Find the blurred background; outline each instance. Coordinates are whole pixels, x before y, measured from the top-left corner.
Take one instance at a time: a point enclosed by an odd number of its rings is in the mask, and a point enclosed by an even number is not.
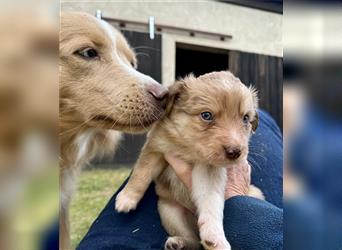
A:
[[[121,31],[137,54],[138,60],[138,70],[152,77],[159,82],[167,86],[173,83],[176,79],[193,73],[197,76],[214,71],[229,70],[238,77],[248,86],[253,84],[259,92],[260,107],[269,112],[281,128],[283,115],[282,102],[283,53],[282,46],[282,1],[146,1],[105,1],[95,2],[73,1],[62,1],[61,11],[85,11],[106,21]],[[128,175],[138,156],[145,139],[145,135],[126,135],[117,152],[111,156],[95,160],[80,176],[78,190],[73,200],[71,208],[71,235],[74,246],[81,240],[91,224],[117,188]]]
[[[33,250],[42,248],[53,223],[57,220],[59,203],[58,194],[58,101],[58,14],[59,4],[42,4],[30,1],[12,3],[1,0],[0,7],[0,125],[0,249],[18,250],[23,249]]]
[[[342,6],[340,1],[285,1],[284,6],[284,100],[284,143],[285,147],[284,176],[285,243],[286,249],[342,249],[342,187],[341,183],[342,169],[342,48],[342,18],[341,14]]]

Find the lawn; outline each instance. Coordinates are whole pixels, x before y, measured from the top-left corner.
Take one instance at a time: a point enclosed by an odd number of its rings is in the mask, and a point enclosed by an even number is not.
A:
[[[80,178],[78,178],[78,187],[76,193],[73,198],[70,211],[71,235],[72,246],[76,247],[87,231],[95,219],[104,207],[114,193],[128,176],[131,170],[128,168],[121,167],[123,168],[113,169],[93,168],[82,172]]]

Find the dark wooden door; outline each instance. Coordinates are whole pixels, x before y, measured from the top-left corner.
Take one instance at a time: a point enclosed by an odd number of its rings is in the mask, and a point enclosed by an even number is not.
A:
[[[137,55],[138,61],[138,71],[150,76],[157,81],[161,82],[161,34],[155,34],[155,38],[152,40],[149,38],[149,34],[140,32],[123,30],[125,31],[121,31],[128,41],[130,45],[135,51]]]
[[[132,31],[122,31],[122,32],[128,41],[131,46],[135,51],[137,55],[138,61],[138,71],[150,76],[157,81],[161,83],[161,35],[156,34],[153,40],[150,39],[148,33],[144,33]],[[139,155],[141,147],[142,147],[145,141],[145,135],[131,135],[125,134],[124,138],[118,149],[115,154],[113,162],[117,165],[131,165],[135,163]]]
[[[252,85],[256,87],[258,91],[259,101],[259,107],[269,112],[282,129],[283,115],[283,111],[282,107],[283,99],[283,62],[282,58],[278,57],[235,51],[229,51],[229,70],[241,80],[245,85]]]

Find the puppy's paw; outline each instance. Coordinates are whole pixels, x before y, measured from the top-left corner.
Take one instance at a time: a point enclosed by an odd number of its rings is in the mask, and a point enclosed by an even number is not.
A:
[[[116,199],[115,206],[116,211],[119,212],[127,213],[131,211],[136,209],[138,202],[138,200],[131,195],[124,189],[117,195]]]
[[[181,237],[169,237],[166,242],[164,246],[164,249],[167,250],[181,250],[185,249],[185,243],[183,238]]]
[[[164,249],[167,250],[200,250],[201,248],[201,246],[197,240],[190,238],[188,238],[175,236],[173,237],[169,237],[166,242],[164,246]]]
[[[221,230],[213,228],[202,226],[200,230],[201,242],[205,250],[231,250],[231,247],[228,241],[227,241],[223,232],[219,233]]]
[[[204,249],[209,250],[231,250],[231,247],[228,241],[224,239],[220,240],[214,239],[205,239],[201,241],[202,245],[203,245]]]

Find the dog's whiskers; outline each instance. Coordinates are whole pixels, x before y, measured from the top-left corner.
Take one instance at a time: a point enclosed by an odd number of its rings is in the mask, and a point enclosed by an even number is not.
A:
[[[261,170],[261,168],[257,162],[252,159],[247,159],[248,162],[252,169],[257,168],[260,170]]]
[[[249,154],[253,156],[253,155],[259,157],[263,160],[266,161],[267,159],[265,156],[253,151],[250,151]]]
[[[77,125],[77,126],[70,129],[64,131],[59,134],[60,136],[64,135],[68,133],[70,133],[75,130],[77,130],[81,128],[87,124],[91,119],[92,121],[92,117],[88,119],[83,122],[79,125]]]
[[[144,129],[145,131],[146,129],[146,128],[139,118],[139,116],[136,117],[139,123]]]
[[[146,53],[140,52],[135,54],[137,55],[135,56],[139,56],[142,55],[150,58],[150,55]]]
[[[152,47],[144,46],[136,46],[138,47],[133,47],[134,50],[141,49],[147,49],[152,50],[159,51],[161,50]]]
[[[133,133],[131,125],[131,116],[132,116],[130,112],[129,119],[129,128],[131,133]]]

